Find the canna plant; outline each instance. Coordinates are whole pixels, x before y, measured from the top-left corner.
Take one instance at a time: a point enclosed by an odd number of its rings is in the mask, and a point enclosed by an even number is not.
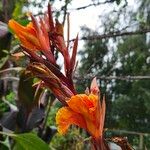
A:
[[[21,43],[21,47],[23,51],[30,59],[30,63],[27,69],[42,80],[40,83],[43,86],[49,87],[56,97],[65,105],[65,100],[69,95],[69,97],[76,93],[73,83],[72,78],[75,66],[76,55],[78,42],[78,35],[74,43],[72,53],[70,57],[68,46],[66,46],[63,33],[63,25],[61,24],[56,20],[55,24],[52,17],[51,5],[48,5],[48,11],[44,16],[43,18],[39,17],[38,19],[31,15],[32,20],[26,27],[21,25],[14,20],[10,20],[8,24],[11,29],[12,29],[16,36],[20,41]],[[55,55],[56,51],[60,52],[63,56],[64,60],[64,65],[65,75],[61,72],[59,66],[57,65]]]
[[[10,20],[8,24],[14,33],[16,37],[20,42],[20,46],[24,54],[29,57],[30,61],[27,67],[27,71],[31,72],[35,76],[41,80],[37,83],[38,87],[45,87],[49,88],[56,98],[62,103],[63,107],[59,109],[56,115],[56,123],[58,127],[58,132],[64,135],[71,124],[76,125],[86,130],[91,136],[92,150],[110,150],[108,143],[104,137],[104,126],[106,106],[105,101],[105,97],[101,95],[101,94],[96,81],[96,78],[93,79],[90,89],[87,89],[84,94],[77,94],[73,81],[73,77],[76,64],[76,58],[78,42],[78,35],[74,42],[71,54],[71,56],[69,52],[69,37],[66,45],[63,30],[63,25],[56,20],[55,23],[52,16],[51,6],[48,4],[48,10],[43,17],[35,18],[31,13],[31,22],[27,26],[23,26],[18,23],[14,20]],[[64,61],[64,74],[61,70],[57,62],[56,54],[57,52],[61,53],[63,57]],[[128,147],[125,148],[128,150]]]
[[[96,82],[96,78],[94,78],[92,82],[90,90],[88,90],[87,89],[86,94],[78,94],[73,96],[68,100],[67,101],[68,106],[67,107],[63,107],[57,112],[56,119],[56,123],[58,126],[58,133],[59,131],[62,135],[63,134],[67,131],[68,127],[72,124],[74,124],[88,131],[92,138],[93,149],[98,150],[105,150],[109,149],[106,142],[105,141],[103,136],[103,132],[105,116],[105,111],[106,107],[105,102],[105,97],[101,98],[103,99],[101,100],[100,90],[99,92],[98,86]]]

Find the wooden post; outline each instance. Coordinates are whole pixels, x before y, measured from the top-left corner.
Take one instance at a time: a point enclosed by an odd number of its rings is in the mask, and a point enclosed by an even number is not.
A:
[[[140,138],[139,145],[139,150],[143,150],[143,134],[140,134],[139,137]]]

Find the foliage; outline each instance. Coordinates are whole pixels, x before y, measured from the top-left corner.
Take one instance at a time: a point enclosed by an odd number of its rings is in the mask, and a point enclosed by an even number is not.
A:
[[[84,79],[81,81],[76,81],[83,85],[78,88],[81,90],[85,88],[81,87],[85,86],[89,83],[85,79],[84,73],[88,74],[93,73],[94,75],[101,76],[105,75],[106,76],[113,75],[118,76],[124,76],[149,75],[150,71],[149,64],[147,60],[149,56],[149,45],[150,41],[147,35],[143,34],[144,35],[135,35],[110,39],[109,40],[105,39],[98,41],[85,41],[84,49],[80,52],[81,58],[81,65],[79,68],[79,73]],[[145,132],[150,133],[150,128],[148,122],[150,121],[149,110],[149,103],[150,99],[149,94],[149,88],[150,80],[128,80],[124,81],[116,80],[108,81],[104,80],[100,80],[101,87],[107,89],[107,106],[106,127],[108,128],[125,129],[131,131]],[[147,1],[141,1],[141,5],[139,8],[143,8],[137,10],[137,14],[133,14],[133,16],[138,14],[142,11],[142,17],[146,20],[144,25],[138,20],[136,20],[137,26],[134,28],[145,28],[149,27],[149,23],[148,11],[143,11],[148,9],[149,5],[146,6]],[[95,35],[100,33],[98,33],[89,29],[83,28],[84,34],[97,36]],[[107,27],[109,26],[104,27],[104,31],[108,32],[120,21],[118,20],[113,26]],[[115,49],[110,49],[109,43],[113,40]],[[148,148],[150,144],[146,141],[150,138],[145,137],[145,144]],[[130,141],[134,143],[134,136],[128,136]],[[113,22],[113,20],[108,20],[108,22]],[[105,20],[107,25],[107,18],[106,20]],[[129,18],[133,19],[134,17]],[[132,22],[133,20],[129,21]],[[132,14],[129,15],[132,16]]]
[[[7,133],[1,132],[0,134],[6,135],[12,138],[16,141],[15,146],[14,145],[13,150],[16,150],[20,149],[25,150],[36,150],[34,149],[39,150],[43,149],[45,150],[49,150],[49,149],[48,145],[39,138],[34,134],[33,133],[17,134]]]
[[[70,131],[66,134],[65,133],[64,138],[62,135],[58,134],[55,135],[51,143],[50,142],[50,147],[57,150],[61,150],[63,149],[68,150],[72,149],[70,150],[81,150],[88,149],[86,150],[90,149],[90,145],[87,143],[89,143],[88,138],[86,141],[86,136],[85,132],[81,131],[80,129],[76,127],[72,127]]]

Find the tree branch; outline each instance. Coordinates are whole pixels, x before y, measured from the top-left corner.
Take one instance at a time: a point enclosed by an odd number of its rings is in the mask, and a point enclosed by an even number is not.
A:
[[[65,0],[65,5],[63,7],[64,14],[63,15],[63,21],[62,23],[64,26],[66,18],[67,14],[67,7],[69,3],[68,4],[68,0]]]
[[[92,6],[96,6],[108,3],[112,3],[112,0],[107,0],[103,2],[99,2],[95,3],[94,2],[91,4],[90,4],[83,6],[75,8],[69,9],[67,10],[78,10],[85,9]]]
[[[78,40],[99,40],[107,38],[112,38],[122,36],[137,35],[141,34],[145,34],[149,32],[150,32],[150,29],[143,29],[145,30],[140,30],[128,32],[127,31],[125,32],[120,33],[122,32],[116,32],[105,34],[97,35],[89,36],[85,37],[85,36],[82,37]],[[76,40],[74,39],[70,40],[72,41]]]

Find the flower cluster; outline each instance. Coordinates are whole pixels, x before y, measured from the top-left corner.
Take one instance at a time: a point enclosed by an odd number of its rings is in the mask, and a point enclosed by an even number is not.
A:
[[[63,134],[64,134],[70,125],[73,124],[78,126],[87,130],[91,136],[95,139],[98,139],[103,137],[103,131],[105,115],[105,108],[106,110],[105,101],[105,96],[101,101],[101,95],[99,94],[99,90],[97,85],[96,82],[96,78],[94,78],[91,85],[90,91],[86,92],[86,94],[78,94],[71,97],[67,102],[68,106],[66,107],[62,107],[58,112],[56,116],[56,122],[58,125],[58,131]]]
[[[31,62],[27,68],[27,69],[31,71],[34,75],[42,80],[41,84],[51,89],[51,90],[58,99],[65,105],[66,105],[66,101],[65,103],[66,98],[69,98],[76,93],[73,83],[72,78],[76,62],[76,57],[78,41],[78,35],[74,42],[71,56],[69,53],[68,42],[66,45],[64,38],[63,29],[63,25],[56,20],[55,24],[52,16],[51,6],[49,4],[47,13],[45,13],[44,17],[35,18],[34,16],[30,15],[32,20],[27,26],[23,26],[18,23],[14,20],[13,19],[9,21],[9,26],[15,34],[18,39],[19,39],[21,43],[21,47],[24,53],[30,58]],[[59,52],[61,53],[64,59],[64,65],[65,75],[61,72],[59,67],[56,62],[56,58],[55,54],[58,52]]]

